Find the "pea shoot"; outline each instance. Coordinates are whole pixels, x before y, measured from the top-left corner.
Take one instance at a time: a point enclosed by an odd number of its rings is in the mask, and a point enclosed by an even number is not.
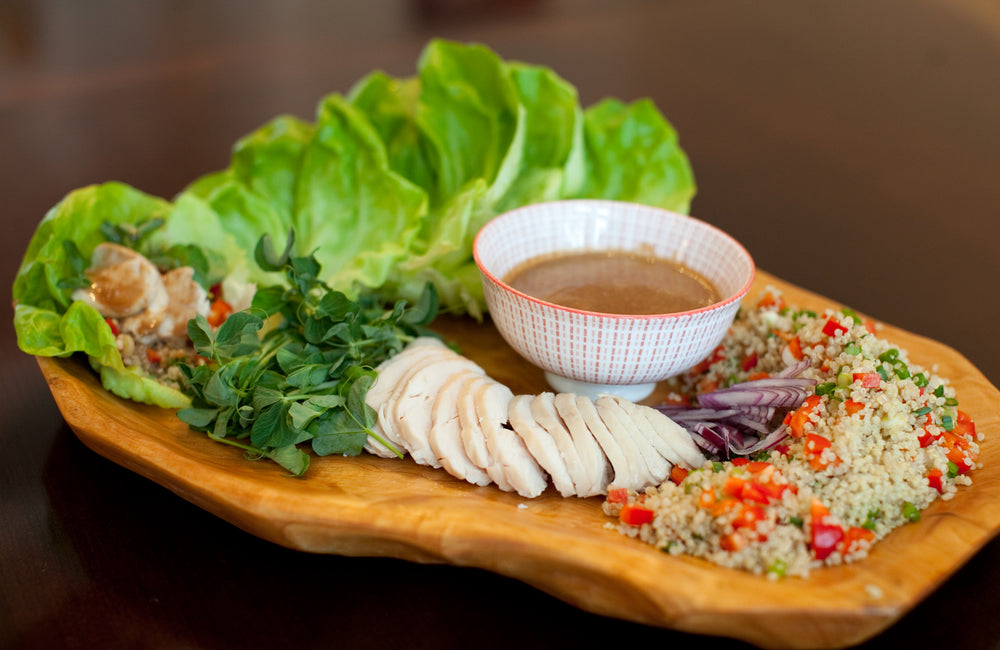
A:
[[[196,430],[205,432],[214,440],[241,448],[251,458],[270,458],[296,476],[308,470],[309,454],[301,448],[307,442],[315,455],[359,455],[369,435],[393,450],[392,445],[373,432],[377,414],[364,400],[377,377],[375,367],[417,337],[431,333],[424,327],[432,321],[438,310],[437,295],[429,284],[420,299],[410,307],[402,300],[387,308],[375,293],[368,292],[353,300],[319,280],[320,266],[314,256],[292,257],[294,233],[290,234],[285,252],[277,256],[266,234],[258,243],[254,257],[263,271],[284,272],[288,284],[259,289],[248,311],[234,313],[215,331],[201,315],[188,322],[188,332],[197,353],[209,361],[201,366],[182,365],[183,389],[192,399],[192,407],[180,410],[177,416]],[[262,335],[265,318],[279,323]]]

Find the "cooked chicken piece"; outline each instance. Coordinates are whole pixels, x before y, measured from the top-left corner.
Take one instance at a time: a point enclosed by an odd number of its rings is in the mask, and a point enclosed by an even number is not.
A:
[[[161,277],[168,295],[168,303],[162,315],[156,334],[159,338],[171,343],[183,344],[187,338],[187,322],[199,314],[205,316],[209,315],[210,303],[207,293],[204,288],[193,279],[194,269],[186,266],[169,271]]]
[[[532,415],[531,403],[535,396],[531,395],[517,395],[511,401],[508,407],[508,419],[511,426],[524,442],[528,450],[538,463],[551,477],[555,487],[563,497],[576,496],[576,488],[568,470],[568,463],[555,439],[546,429],[539,425]],[[571,440],[567,434],[564,439],[575,455],[576,453]]]
[[[419,357],[412,360],[409,366],[398,380],[392,392],[378,408],[378,423],[388,439],[401,445],[402,450],[412,455],[412,448],[402,433],[395,406],[397,399],[403,395],[407,384],[412,376],[430,364],[439,363],[450,356],[450,351],[443,349],[419,355],[414,355]],[[424,464],[425,456],[421,456],[421,464]],[[432,463],[432,467],[439,466]]]
[[[472,462],[466,453],[462,439],[462,428],[458,413],[458,394],[463,384],[467,379],[482,375],[470,370],[461,370],[450,375],[434,400],[431,412],[432,424],[428,439],[431,449],[444,469],[457,478],[482,486],[488,485],[492,482],[488,474]]]
[[[501,474],[518,494],[527,498],[534,498],[543,492],[548,484],[546,475],[536,460],[529,452],[523,440],[512,430],[506,426],[508,419],[509,405],[514,396],[507,386],[494,381],[481,386],[477,391],[475,397],[477,413],[480,426],[493,462],[491,467],[486,468],[487,473],[499,484],[496,475]]]
[[[615,446],[609,454],[599,442],[585,422],[577,404],[577,395],[569,393],[561,393],[554,396],[553,403],[557,412],[573,439],[584,465],[591,469],[592,484],[589,493],[594,494],[606,494],[608,484],[612,481],[613,473],[625,467],[618,456],[611,457],[619,447]]]
[[[596,442],[585,428],[586,438],[578,444],[560,416],[555,406],[553,392],[544,392],[534,397],[531,402],[531,414],[534,419],[553,439],[566,463],[568,472],[573,480],[576,496],[586,497],[602,494],[603,487],[607,484],[608,474],[607,461]],[[581,447],[588,453],[585,461],[581,452]]]
[[[487,444],[477,407],[477,396],[481,388],[493,385],[502,386],[487,376],[475,376],[464,381],[459,389],[457,404],[463,446],[469,459],[478,467],[486,472],[499,488],[505,491],[514,491],[503,472],[497,471],[494,460]]]
[[[576,396],[576,405],[580,415],[589,430],[605,452],[614,470],[614,477],[608,487],[622,487],[638,489],[651,483],[651,477],[631,437],[627,436],[619,440],[610,431],[601,419],[592,400],[583,396]]]
[[[480,375],[485,375],[485,371],[470,360],[449,350],[438,354],[426,356],[393,395],[391,413],[394,417],[398,433],[412,458],[419,464],[435,467],[441,467],[438,457],[431,448],[429,439],[432,423],[432,406],[441,388],[454,373],[468,370]]]
[[[683,465],[691,469],[699,467],[705,462],[706,458],[691,437],[683,428],[661,412],[645,405],[635,405],[636,412],[647,419],[652,426],[654,431],[681,457]]]
[[[379,413],[379,419],[372,428],[373,433],[382,437],[402,454],[406,450],[393,425],[388,431],[381,424],[383,419],[384,406],[398,386],[400,380],[411,368],[413,363],[426,355],[446,351],[446,346],[439,340],[432,337],[420,337],[411,342],[400,352],[381,363],[376,369],[378,375],[375,383],[366,396],[366,403]],[[385,458],[396,457],[395,453],[373,436],[369,436],[365,445],[365,451]]]
[[[92,253],[91,266],[85,273],[91,283],[91,287],[75,290],[72,299],[87,302],[106,317],[123,318],[146,312],[158,316],[167,305],[168,295],[159,271],[147,258],[133,250],[117,244],[105,242],[98,245]]]
[[[646,438],[650,443],[670,464],[688,466],[681,455],[658,433],[654,429],[651,423],[643,414],[635,403],[616,396],[608,396],[622,408],[632,425],[636,427],[638,433]]]
[[[668,477],[672,466],[660,452],[635,424],[630,416],[616,400],[609,396],[601,396],[594,403],[600,417],[611,433],[622,445],[623,450],[629,449],[629,441],[634,446],[653,483],[658,484]]]

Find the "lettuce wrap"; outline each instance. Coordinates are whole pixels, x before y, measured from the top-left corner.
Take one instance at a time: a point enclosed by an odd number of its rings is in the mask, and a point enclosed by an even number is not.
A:
[[[345,94],[332,93],[320,100],[313,122],[290,116],[277,117],[235,143],[229,167],[196,179],[170,202],[115,181],[74,190],[44,217],[30,242],[14,284],[15,324],[20,348],[29,354],[64,357],[84,352],[109,390],[128,398],[168,407],[185,406],[187,398],[123,366],[110,329],[92,306],[72,302],[64,279],[78,273],[65,244],[71,241],[86,259],[103,239],[102,223],[139,223],[157,215],[165,221],[150,245],[196,244],[211,253],[215,275],[233,274],[262,285],[281,281],[260,270],[246,254],[267,233],[280,248],[294,230],[294,255],[316,254],[327,284],[349,295],[375,289],[388,300],[416,300],[427,281],[434,284],[444,310],[481,319],[485,309],[480,280],[471,252],[475,232],[496,215],[521,205],[559,199],[598,198],[638,202],[687,213],[696,190],[692,172],[674,129],[646,98],[627,104],[611,98],[582,109],[575,88],[549,68],[504,60],[487,47],[433,39],[421,54],[415,77],[394,78],[381,71],[370,73]]]

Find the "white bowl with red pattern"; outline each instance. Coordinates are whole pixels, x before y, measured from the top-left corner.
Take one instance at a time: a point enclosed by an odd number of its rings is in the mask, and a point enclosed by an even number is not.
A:
[[[480,230],[473,245],[474,258],[480,271],[489,315],[500,333],[512,348],[531,363],[543,369],[550,386],[558,392],[570,392],[591,397],[608,392],[636,402],[650,395],[658,382],[688,370],[707,356],[723,339],[753,281],[756,265],[740,243],[718,228],[689,216],[636,203],[602,200],[565,200],[528,205],[495,217]],[[546,302],[517,291],[503,281],[512,269],[531,259],[560,252],[584,252],[603,250],[637,250],[681,263],[711,282],[722,298],[716,303],[696,310],[652,315],[622,315],[584,311]]]

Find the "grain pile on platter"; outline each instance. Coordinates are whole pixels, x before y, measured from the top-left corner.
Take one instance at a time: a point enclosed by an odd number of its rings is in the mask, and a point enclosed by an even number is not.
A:
[[[937,499],[952,499],[960,485],[969,485],[983,436],[960,406],[948,381],[908,359],[906,351],[877,336],[877,327],[848,310],[818,314],[785,306],[779,293],[770,290],[755,307],[745,306],[718,351],[687,376],[678,403],[659,408],[684,425],[713,458],[693,472],[676,471],[668,482],[641,491],[612,490],[604,506],[624,534],[639,537],[669,553],[695,555],[719,564],[773,576],[806,575],[812,568],[865,558],[872,545],[896,527],[919,520],[921,511]]]

